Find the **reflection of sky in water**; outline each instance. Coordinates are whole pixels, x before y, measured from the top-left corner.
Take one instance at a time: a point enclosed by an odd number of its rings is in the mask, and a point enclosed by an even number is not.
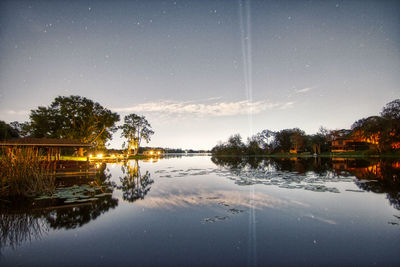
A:
[[[236,173],[217,166],[207,157],[185,157],[181,158],[162,159],[155,163],[139,161],[139,169],[142,176],[148,171],[154,183],[149,185],[150,189],[144,197],[131,202],[124,200],[120,189],[114,189],[113,197],[118,199],[118,206],[79,228],[66,230],[51,230],[39,241],[28,242],[15,250],[3,249],[2,264],[11,265],[27,262],[24,255],[36,255],[32,262],[51,265],[68,260],[73,264],[106,265],[114,264],[125,265],[205,265],[217,262],[229,266],[246,265],[256,255],[258,264],[308,265],[313,264],[333,265],[344,264],[373,265],[400,263],[398,252],[400,226],[389,222],[400,223],[400,212],[390,205],[385,195],[363,191],[354,183],[355,177],[341,177],[321,178],[310,172],[303,175],[298,182],[295,174],[287,172],[276,172],[272,169],[263,176],[251,170]],[[119,164],[109,164],[108,168],[112,175],[111,179],[118,187],[124,174]],[[317,185],[336,190],[309,190],[305,187],[285,187],[288,178],[291,185]],[[251,181],[248,185],[237,182],[241,180]],[[135,168],[134,162],[130,162],[130,167]],[[268,183],[275,178],[276,184]]]

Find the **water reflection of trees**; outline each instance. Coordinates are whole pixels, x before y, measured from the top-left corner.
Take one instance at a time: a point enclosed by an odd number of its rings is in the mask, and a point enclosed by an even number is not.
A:
[[[389,201],[395,208],[400,210],[400,162],[392,159],[381,159],[377,158],[365,159],[343,158],[322,158],[318,157],[302,158],[280,158],[246,157],[212,157],[212,161],[216,164],[229,170],[229,172],[235,175],[234,179],[237,184],[244,185],[261,183],[264,184],[272,184],[287,188],[301,188],[319,191],[326,191],[335,192],[322,187],[308,186],[318,183],[341,181],[352,181],[360,188],[366,191],[377,193],[386,193]],[[299,183],[308,183],[305,187],[299,186]]]
[[[356,181],[356,185],[360,188],[366,191],[377,193],[386,193],[388,201],[397,209],[400,210],[400,166],[399,162],[391,160],[379,160],[372,165],[365,167],[361,169],[357,170],[358,176],[361,180]]]
[[[97,218],[101,215],[118,206],[118,199],[114,199],[109,193],[113,191],[110,181],[111,175],[107,169],[105,164],[99,166],[97,174],[89,179],[83,179],[80,177],[75,178],[73,177],[65,178],[62,183],[64,186],[70,183],[79,184],[91,184],[107,193],[93,201],[81,203],[66,204],[63,199],[50,199],[37,201],[32,199],[16,199],[0,200],[0,249],[6,247],[16,248],[24,243],[40,238],[51,229],[73,229],[84,225]]]
[[[299,174],[303,174],[310,171],[323,175],[332,169],[332,163],[329,159],[325,158],[276,158],[254,157],[212,157],[212,161],[216,164],[220,166],[228,168],[232,170],[241,170],[245,169],[262,170],[274,168],[274,170],[278,171],[282,171],[295,172]]]
[[[301,175],[309,172],[313,172],[319,175],[323,176],[332,171],[332,163],[329,159],[325,158],[276,158],[254,157],[212,157],[211,160],[217,165],[238,173],[241,171],[246,170],[270,171],[273,170],[277,172],[294,172]]]
[[[331,192],[336,193],[340,191],[333,187],[328,187],[323,184],[327,179],[333,180],[334,173],[328,170],[326,161],[319,161],[313,158],[297,158],[285,159],[258,157],[213,157],[212,161],[218,165],[228,169],[233,176],[225,175],[230,179],[234,180],[237,185],[251,185],[255,184],[274,185],[284,188],[291,189],[301,189],[322,192]],[[315,171],[311,175],[310,171],[314,169]]]
[[[4,213],[6,212],[0,214],[0,252],[2,247],[10,247],[14,249],[24,243],[41,238],[43,234],[47,233],[49,229],[48,225],[45,221],[33,214],[26,213],[22,212],[12,213]]]
[[[135,161],[130,161],[125,163],[122,167],[123,176],[120,179],[120,185],[116,187],[123,192],[123,199],[128,201],[133,202],[139,199],[143,199],[150,190],[151,186],[154,182],[150,177],[150,173],[148,171],[143,175],[141,174],[139,165],[138,160],[133,160]]]
[[[72,207],[63,207],[57,208],[43,214],[43,217],[47,222],[52,229],[72,229],[83,226],[103,214],[114,208],[118,205],[118,199],[115,199],[110,196],[106,196],[98,199],[98,200],[87,203],[76,205]]]
[[[46,207],[47,211],[42,213],[41,215],[47,222],[52,229],[72,229],[83,226],[101,215],[118,206],[118,199],[112,198],[112,195],[105,195],[96,199],[98,200],[78,204],[58,205],[51,207]],[[96,188],[99,188],[102,193],[112,193],[113,187],[110,181],[111,175],[110,171],[107,169],[107,165],[104,163],[99,165],[96,174],[89,182]],[[87,184],[89,181],[80,179],[80,183]],[[43,203],[42,206],[47,204]]]

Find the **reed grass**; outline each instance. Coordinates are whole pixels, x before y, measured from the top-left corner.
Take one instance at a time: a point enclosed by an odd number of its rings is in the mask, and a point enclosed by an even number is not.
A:
[[[43,235],[48,233],[49,227],[46,222],[36,215],[22,212],[24,213],[0,213],[0,247],[10,247],[14,249],[26,242],[29,242],[33,240],[40,240]]]
[[[39,151],[28,148],[13,148],[12,153],[3,151],[3,155],[0,159],[0,196],[25,196],[29,197],[41,194],[51,194],[55,189],[55,174],[54,165],[42,160]]]

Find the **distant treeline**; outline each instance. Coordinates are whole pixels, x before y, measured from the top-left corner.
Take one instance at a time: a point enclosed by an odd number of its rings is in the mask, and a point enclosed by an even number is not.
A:
[[[164,152],[165,153],[208,153],[211,151],[203,150],[184,149],[178,148],[172,148],[154,147],[140,147],[139,152],[139,153],[143,153],[144,151],[153,150],[159,150]]]
[[[191,149],[187,150],[184,150],[180,148],[173,148],[153,147],[140,147],[139,150],[139,154],[142,154],[143,152],[151,150],[156,151],[161,151],[164,153],[189,153],[208,153],[211,151],[203,150],[195,150]],[[122,154],[124,153],[124,149],[116,149],[112,148],[110,149],[106,149],[105,151],[110,154]]]
[[[226,142],[220,142],[212,149],[212,153],[216,155],[257,155],[283,153],[317,153],[330,152],[331,146],[331,142],[339,138],[362,140],[366,143],[372,143],[378,152],[384,152],[400,150],[400,98],[386,104],[379,116],[373,116],[361,119],[353,123],[351,130],[331,130],[321,127],[317,133],[312,135],[308,135],[302,130],[298,128],[286,129],[279,131],[264,130],[248,138],[246,142],[243,142],[242,137],[238,134],[231,135]]]

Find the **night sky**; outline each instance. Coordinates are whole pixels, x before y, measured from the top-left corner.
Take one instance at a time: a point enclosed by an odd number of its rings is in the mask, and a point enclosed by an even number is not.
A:
[[[349,128],[354,121],[360,118],[378,114],[386,103],[400,97],[400,2],[395,1],[147,1],[0,1],[0,121],[28,121],[30,110],[42,105],[47,106],[58,95],[81,95],[96,101],[123,116],[131,112],[146,116],[155,131],[150,146],[210,149],[220,140],[226,140],[231,134],[238,133],[245,137],[264,129],[276,130],[298,127],[310,134],[315,133],[321,125],[331,129]],[[119,148],[123,141],[117,132],[109,146]]]

